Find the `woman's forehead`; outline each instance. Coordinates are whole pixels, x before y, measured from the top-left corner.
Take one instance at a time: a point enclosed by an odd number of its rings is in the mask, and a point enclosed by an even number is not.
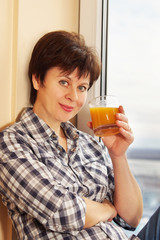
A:
[[[73,78],[84,79],[88,82],[90,82],[90,73],[86,72],[82,73],[84,72],[82,72],[77,68],[73,70],[64,70],[59,68],[60,73],[59,76],[63,76],[68,78],[72,78],[73,76]]]

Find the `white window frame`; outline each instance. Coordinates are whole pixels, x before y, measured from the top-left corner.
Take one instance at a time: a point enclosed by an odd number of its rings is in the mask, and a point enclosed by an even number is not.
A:
[[[108,14],[108,0],[80,0],[80,4],[79,23],[79,33],[83,35],[85,39],[87,45],[94,47],[98,52],[98,53],[101,58],[102,62],[102,70],[100,78],[89,91],[88,94],[87,100],[85,105],[78,115],[77,118],[77,128],[92,135],[93,133],[86,125],[89,120],[90,122],[90,115],[89,111],[88,102],[91,98],[98,96],[101,94],[106,94],[107,76],[107,63],[106,65],[107,57],[107,47],[108,45],[107,40],[107,36],[108,20],[107,22]]]

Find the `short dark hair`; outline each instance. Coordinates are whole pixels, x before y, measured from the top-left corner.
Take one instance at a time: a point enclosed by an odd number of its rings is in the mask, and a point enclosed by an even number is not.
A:
[[[101,70],[101,65],[100,60],[95,49],[90,47],[86,46],[85,41],[82,35],[76,33],[72,33],[64,31],[53,31],[55,32],[50,32],[46,34],[41,38],[39,40],[34,47],[29,65],[28,75],[30,80],[31,86],[30,98],[30,102],[32,105],[35,103],[37,95],[37,91],[34,89],[32,81],[32,74],[35,74],[37,78],[39,78],[42,85],[43,85],[45,76],[48,70],[53,67],[58,67],[68,74],[73,72],[77,67],[78,73],[78,77],[90,75],[90,84],[89,89],[98,78]]]

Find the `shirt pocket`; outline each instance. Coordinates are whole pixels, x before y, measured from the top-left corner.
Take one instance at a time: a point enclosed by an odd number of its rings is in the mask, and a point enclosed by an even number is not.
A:
[[[47,167],[50,172],[52,176],[52,177],[57,184],[62,186],[67,189],[71,189],[75,184],[76,180],[72,172],[67,164],[62,162],[58,157],[49,157],[45,159],[45,161],[47,165]]]

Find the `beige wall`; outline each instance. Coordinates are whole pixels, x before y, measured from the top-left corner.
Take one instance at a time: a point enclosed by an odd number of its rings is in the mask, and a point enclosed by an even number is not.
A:
[[[9,2],[10,1],[5,1],[1,0],[0,3],[0,37],[1,35],[0,42],[0,70],[0,112],[1,110],[0,119],[0,125],[3,125],[10,121],[11,117],[11,110],[10,106],[11,102],[11,82],[12,62],[12,12],[12,4],[10,7]]]
[[[10,122],[14,121],[18,113],[23,107],[28,105],[29,88],[27,76],[27,66],[32,48],[36,41],[44,34],[49,31],[61,29],[78,32],[79,8],[79,0],[18,0],[0,0],[0,32],[1,40],[0,48],[1,53],[0,58],[0,64],[1,68],[0,75],[0,109],[1,113],[0,122],[0,128]]]
[[[28,100],[29,94],[29,87],[27,75],[27,66],[33,46],[38,39],[40,37],[47,32],[61,29],[65,30],[78,32],[79,14],[79,0],[6,0],[0,0],[0,53],[0,96],[0,129],[14,121],[17,115],[21,110],[21,109],[29,104]],[[10,223],[7,218],[6,211],[2,206],[2,203],[0,199],[0,240],[10,240],[10,237],[5,235],[6,233],[10,234]]]

